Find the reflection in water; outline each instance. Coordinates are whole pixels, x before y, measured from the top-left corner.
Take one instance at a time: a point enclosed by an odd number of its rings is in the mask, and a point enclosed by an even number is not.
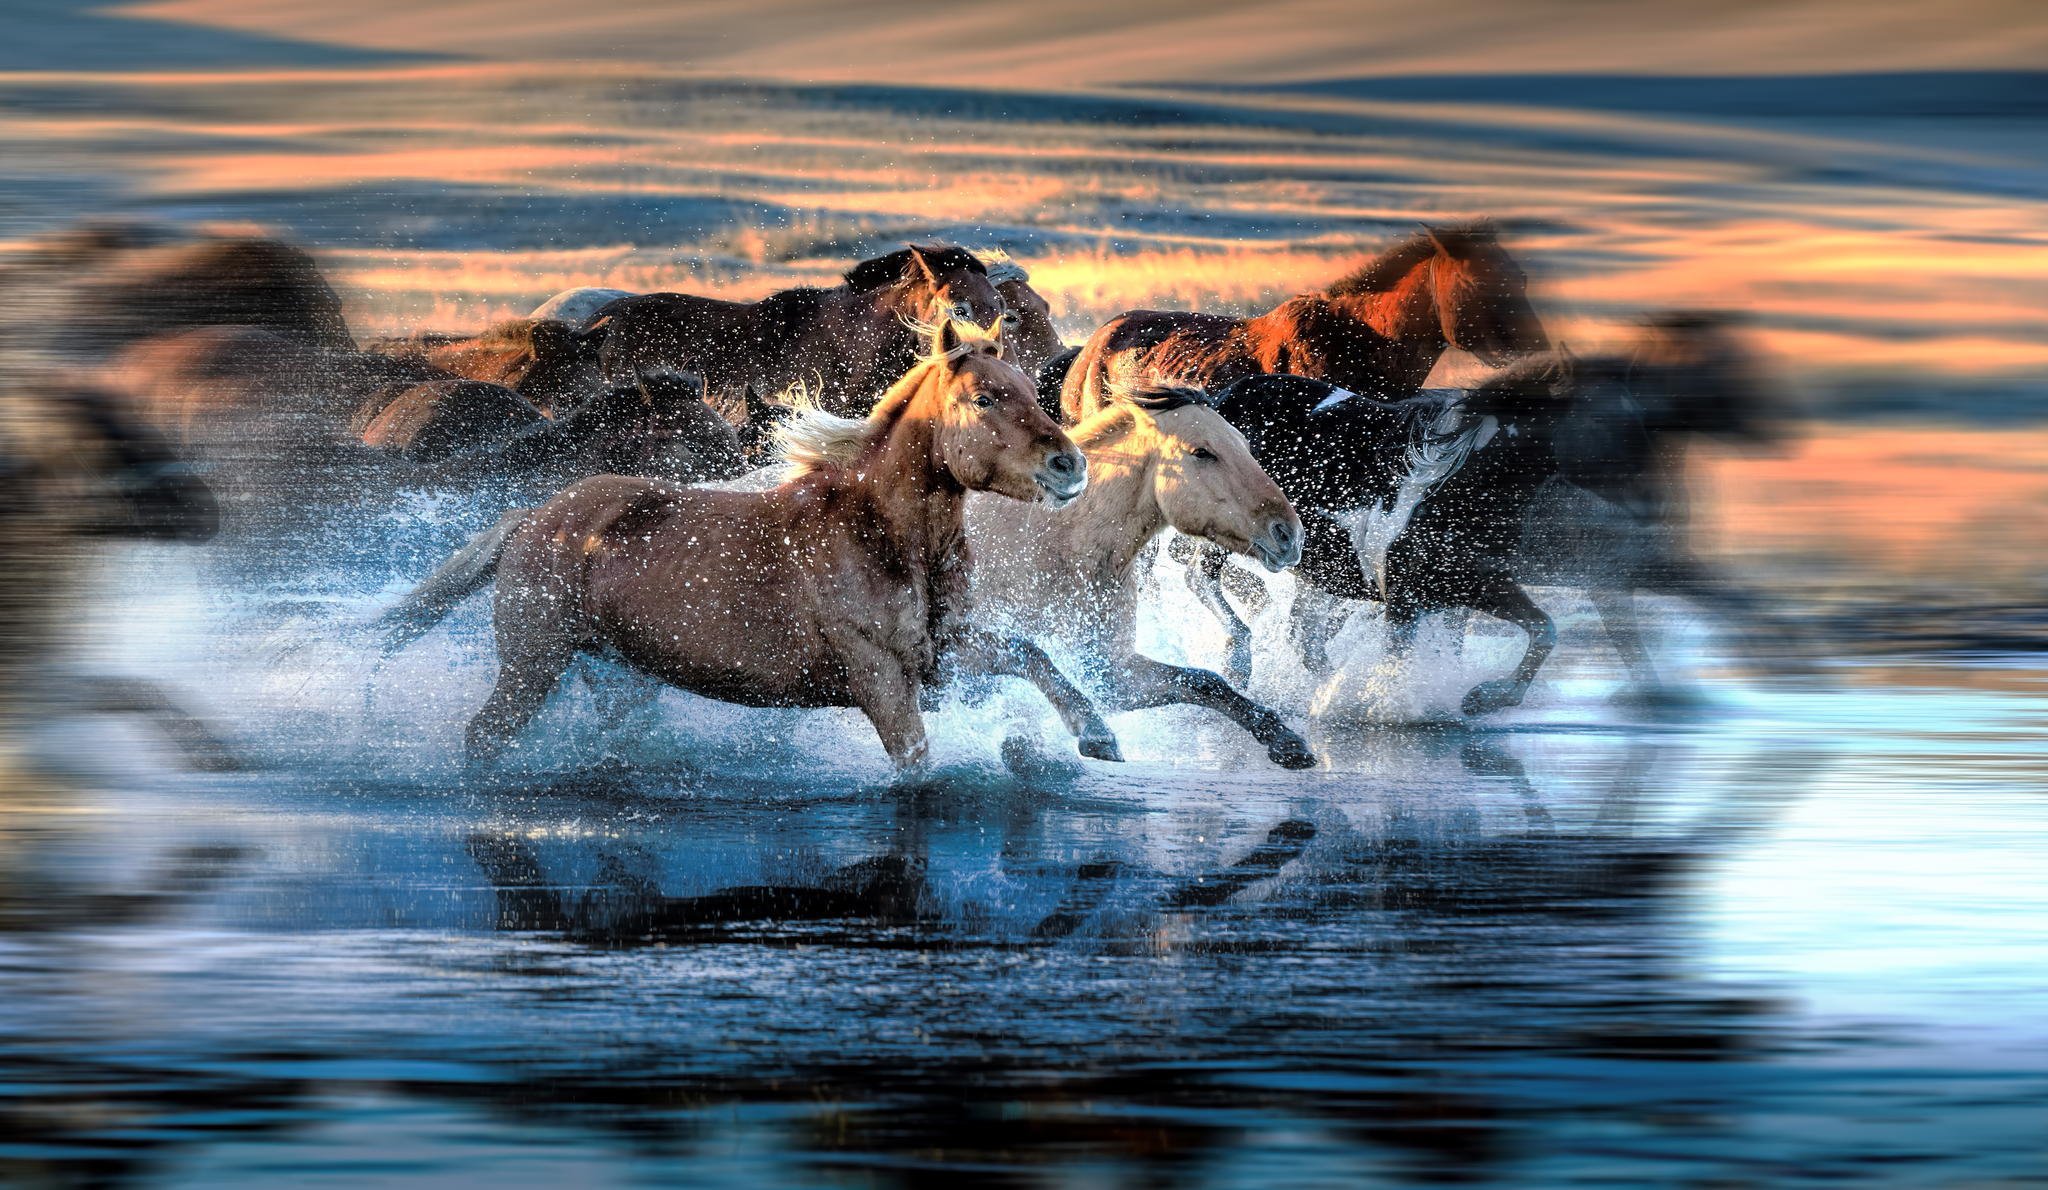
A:
[[[749,776],[717,796],[667,796],[661,773],[455,796],[416,786],[322,790],[219,783],[133,798],[78,792],[75,801],[129,819],[200,823],[199,806],[241,825],[206,842],[99,832],[72,814],[11,823],[0,1049],[6,1167],[16,1177],[257,1181],[280,1170],[464,1172],[537,1130],[626,1175],[728,1181],[804,1175],[907,1182],[1112,1170],[1116,1181],[1282,1180],[1315,1172],[1522,1180],[1617,1168],[1610,1145],[1663,1174],[1742,1168],[1713,1151],[1789,1098],[1829,1112],[1832,1092],[1779,1059],[1830,1041],[1799,1024],[1791,1007],[1704,976],[1693,904],[1704,876],[1826,770],[1818,756],[1783,743],[1753,752],[1722,738],[1404,731],[1353,735],[1330,778],[1304,788],[1269,777],[1165,796],[1143,771],[1051,791],[964,772],[901,794],[813,789],[789,778]],[[1833,1161],[1816,1141],[1771,1130],[1747,1154],[1768,1161]],[[396,1137],[362,1152],[347,1145],[382,1127],[394,1098],[407,1103]]]

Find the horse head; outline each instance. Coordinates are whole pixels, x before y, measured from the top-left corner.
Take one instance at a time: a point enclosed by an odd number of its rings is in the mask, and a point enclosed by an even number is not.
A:
[[[1141,442],[1131,444],[1152,460],[1153,492],[1167,523],[1179,533],[1210,541],[1235,553],[1253,556],[1272,573],[1287,569],[1300,561],[1304,535],[1299,517],[1282,492],[1254,458],[1244,437],[1223,418],[1199,390],[1170,386],[1131,389],[1117,394],[1119,404],[1129,409]]]
[[[931,414],[936,427],[936,452],[948,473],[964,487],[1061,507],[1078,498],[1087,485],[1087,461],[1056,422],[1040,407],[1032,380],[1005,358],[1000,335],[970,321],[941,317],[928,332],[928,365],[933,368]]]
[[[911,245],[881,257],[859,263],[845,274],[846,283],[857,293],[881,295],[901,316],[920,317],[936,307],[944,316],[970,322],[979,327],[996,327],[1007,307],[990,279],[988,267],[974,254],[960,247],[937,245]]]
[[[1632,357],[1632,373],[1649,428],[1654,432],[1696,433],[1754,443],[1770,443],[1783,436],[1771,407],[1775,402],[1754,356],[1737,337],[1735,317],[1721,312],[1679,310],[1656,313],[1646,318]]]
[[[1008,358],[1028,373],[1036,374],[1041,367],[1066,350],[1053,323],[1049,303],[1029,283],[1029,273],[1005,252],[993,251],[983,258],[989,277],[1003,303],[1002,330]]]
[[[1428,260],[1437,316],[1444,340],[1494,367],[1521,356],[1548,350],[1548,339],[1528,297],[1526,274],[1499,243],[1495,231],[1486,224],[1461,227],[1426,227],[1422,230],[1436,251]]]

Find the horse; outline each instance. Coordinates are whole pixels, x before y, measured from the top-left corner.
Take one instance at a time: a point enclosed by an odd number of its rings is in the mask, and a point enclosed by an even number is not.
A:
[[[1396,652],[1405,650],[1423,613],[1463,607],[1494,615],[1526,631],[1529,643],[1512,677],[1478,685],[1461,702],[1466,715],[1483,714],[1519,704],[1556,641],[1554,624],[1523,589],[1533,577],[1563,578],[1606,590],[1658,589],[1705,599],[1738,611],[1754,605],[1740,593],[1710,581],[1689,558],[1641,531],[1660,517],[1664,442],[1676,421],[1646,418],[1647,409],[1682,410],[1693,425],[1749,426],[1753,403],[1741,368],[1712,369],[1693,351],[1661,357],[1639,354],[1583,360],[1564,355],[1529,360],[1467,392],[1447,390],[1385,403],[1303,377],[1248,377],[1217,395],[1217,410],[1245,434],[1255,454],[1302,512],[1305,535],[1293,639],[1311,673],[1328,667],[1320,648],[1329,633],[1314,615],[1320,596],[1383,602]],[[1610,548],[1589,551],[1588,517],[1554,495],[1561,485],[1590,493],[1621,522],[1595,519],[1590,532]],[[1610,620],[1610,636],[1632,669],[1647,661]],[[1248,658],[1248,630],[1233,626],[1233,659]],[[1320,457],[1307,443],[1350,443],[1347,449]],[[1216,590],[1214,571],[1207,582],[1189,578],[1199,595]],[[1338,516],[1363,513],[1348,527]]]
[[[841,416],[863,416],[887,387],[916,361],[917,335],[906,326],[936,305],[954,317],[989,327],[1007,310],[981,259],[963,248],[915,245],[854,265],[837,288],[789,288],[756,302],[735,302],[688,294],[658,293],[622,298],[602,308],[585,324],[585,333],[602,337],[601,364],[605,377],[618,383],[644,372],[664,369],[701,374],[713,403],[730,410],[750,385],[760,394],[779,394],[799,388],[822,409]]]
[[[1066,349],[1052,321],[1050,305],[1030,284],[1028,271],[1006,252],[998,250],[982,254],[989,278],[1004,303],[1004,339],[1008,358],[1029,375],[1034,375]]]
[[[652,480],[602,476],[575,484],[532,513],[515,512],[473,541],[382,619],[390,649],[416,638],[496,575],[496,634],[501,664],[493,693],[468,726],[466,751],[473,764],[488,765],[510,747],[579,653],[606,649],[645,673],[704,696],[751,706],[855,706],[866,714],[900,776],[917,772],[929,755],[919,696],[949,669],[1017,676],[1059,693],[1054,704],[1088,756],[1118,759],[1114,738],[1093,707],[1030,642],[997,637],[965,617],[970,564],[962,510],[970,490],[1065,506],[1087,487],[1087,460],[1037,405],[1028,379],[1001,357],[999,335],[942,313],[925,333],[928,354],[891,387],[866,420],[855,421],[812,410],[786,421],[779,433],[798,474],[765,493],[693,489]]]
[[[977,496],[968,505],[968,536],[978,562],[971,591],[976,614],[1036,640],[1054,636],[1081,657],[1111,711],[1187,702],[1216,710],[1243,726],[1283,768],[1307,768],[1317,763],[1307,744],[1272,711],[1251,701],[1213,672],[1160,662],[1137,652],[1135,565],[1151,541],[1166,527],[1257,558],[1271,571],[1283,570],[1300,559],[1301,523],[1278,488],[1256,464],[1245,442],[1194,389],[1157,387],[1131,391],[1069,432],[1088,460],[1089,488],[1077,501],[1059,511]]]
[[[1141,377],[1217,390],[1238,379],[1262,372],[1307,375],[1385,400],[1414,394],[1447,348],[1455,346],[1492,365],[1547,348],[1547,339],[1527,296],[1524,272],[1500,245],[1490,225],[1425,228],[1390,247],[1318,293],[1297,295],[1265,314],[1248,319],[1201,313],[1141,310],[1122,313],[1095,331],[1060,379],[1063,419],[1072,423],[1101,407],[1114,380]]]
[[[308,253],[279,241],[253,235],[166,241],[168,236],[109,229],[97,235],[75,235],[66,240],[84,264],[65,280],[66,299],[59,304],[53,341],[60,351],[91,358],[148,338],[195,327],[238,326],[258,328],[317,351],[348,352],[356,349],[339,298]]]
[[[500,385],[518,392],[545,416],[552,416],[604,387],[599,368],[600,338],[562,321],[542,317],[504,321],[476,335],[423,334],[372,341],[365,349],[382,355],[417,360],[440,373],[453,377]]]
[[[140,679],[74,673],[52,660],[64,650],[66,633],[80,623],[78,602],[91,542],[114,539],[196,544],[211,539],[219,527],[219,510],[209,486],[179,458],[164,439],[129,417],[118,396],[82,383],[54,377],[13,377],[0,398],[0,642],[0,770],[27,720],[56,710],[143,715],[152,721],[194,767],[224,769],[239,766],[232,750],[153,683]]]
[[[547,495],[576,480],[600,474],[634,475],[685,483],[734,478],[750,468],[737,432],[702,402],[702,385],[695,377],[660,374],[641,378],[637,385],[609,387],[550,421],[510,389],[471,381],[441,381],[415,386],[391,401],[362,431],[363,444],[391,453],[395,460],[419,465],[393,473],[394,479],[465,487],[492,481]]]

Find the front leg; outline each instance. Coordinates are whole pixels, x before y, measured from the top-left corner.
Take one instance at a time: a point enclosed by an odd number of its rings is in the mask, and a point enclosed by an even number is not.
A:
[[[929,741],[919,708],[920,683],[896,655],[865,640],[842,645],[839,652],[848,675],[848,684],[854,704],[868,717],[894,767],[898,781],[915,781],[929,764]]]
[[[1190,590],[1223,626],[1229,639],[1224,670],[1231,680],[1240,683],[1250,682],[1252,668],[1252,633],[1227,600],[1223,592],[1222,578],[1229,556],[1227,552],[1209,542],[1193,541],[1194,555],[1187,563],[1186,582]]]
[[[1065,678],[1039,647],[1023,638],[1001,637],[981,629],[962,627],[952,635],[949,652],[954,665],[966,672],[1015,677],[1028,681],[1045,695],[1070,732],[1076,736],[1081,754],[1097,760],[1122,761],[1116,738],[1086,695]]]
[[[1268,752],[1269,759],[1285,768],[1304,769],[1319,763],[1304,739],[1289,728],[1276,713],[1246,698],[1218,675],[1210,671],[1166,664],[1133,652],[1118,666],[1113,705],[1122,710],[1182,703],[1205,707],[1223,714],[1244,727]]]

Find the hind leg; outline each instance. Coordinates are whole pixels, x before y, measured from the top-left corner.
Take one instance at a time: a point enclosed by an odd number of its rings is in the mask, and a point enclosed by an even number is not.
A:
[[[1520,627],[1528,634],[1528,645],[1512,676],[1479,684],[1466,694],[1461,705],[1464,714],[1477,716],[1517,705],[1523,701],[1536,673],[1554,648],[1556,637],[1555,622],[1532,601],[1524,590],[1510,579],[1503,576],[1494,578],[1475,609]]]
[[[466,754],[470,766],[481,768],[494,762],[510,747],[553,692],[574,656],[576,648],[564,633],[546,629],[521,633],[518,625],[501,623],[498,634],[501,665],[494,688],[483,708],[471,720],[466,731]]]
[[[1170,665],[1133,652],[1118,665],[1114,703],[1118,709],[1132,709],[1182,703],[1210,708],[1234,720],[1267,748],[1269,759],[1285,768],[1298,769],[1312,767],[1318,762],[1306,741],[1287,726],[1275,712],[1245,697],[1216,674],[1206,670]]]

